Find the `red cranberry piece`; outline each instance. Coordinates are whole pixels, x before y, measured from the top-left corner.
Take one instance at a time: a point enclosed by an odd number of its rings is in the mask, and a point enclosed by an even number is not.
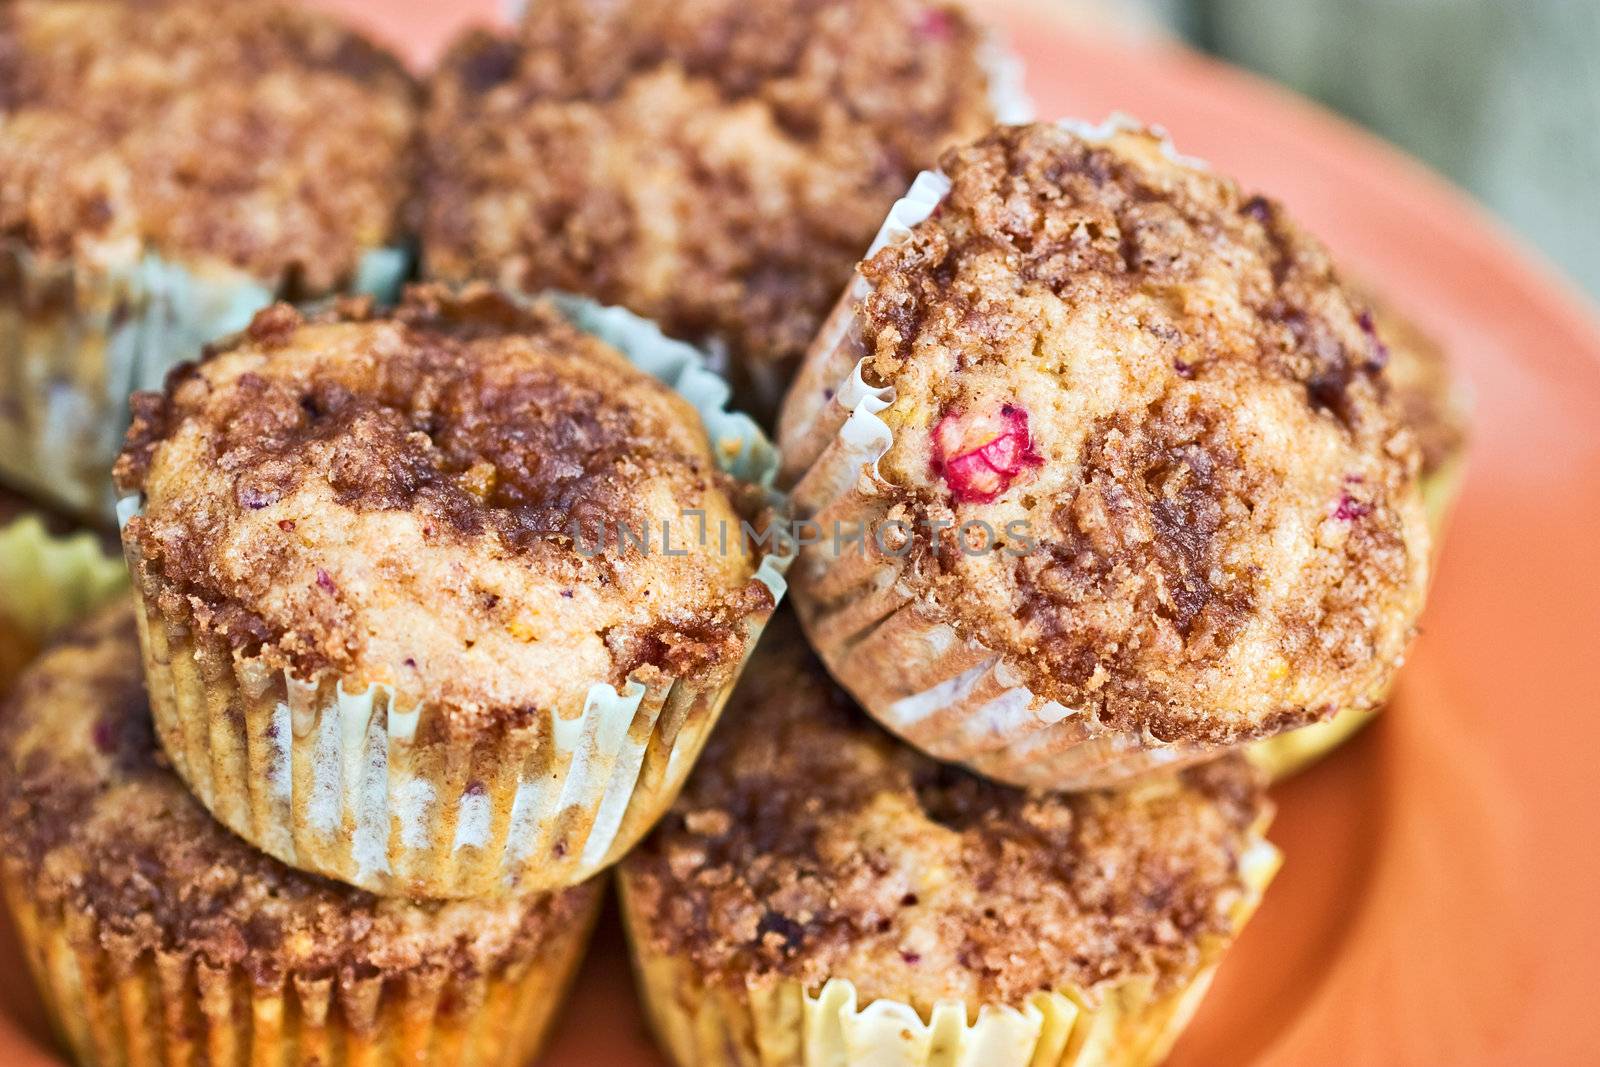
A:
[[[933,471],[947,482],[956,503],[988,503],[1006,491],[1025,470],[1042,465],[1044,459],[1034,450],[1026,411],[1007,403],[998,413],[972,416],[961,413],[950,413],[941,418],[933,430],[934,444]]]
[[[1363,518],[1371,513],[1371,506],[1358,500],[1346,491],[1341,497],[1334,513],[1334,518],[1346,522],[1353,522]]]
[[[236,497],[240,505],[249,510],[261,510],[276,503],[280,498],[280,494],[274,491],[261,489],[250,486],[241,486],[237,492]]]
[[[1381,340],[1376,327],[1375,322],[1370,310],[1363,310],[1358,319],[1358,324],[1369,340],[1372,352],[1367,364],[1368,368],[1374,370],[1380,370],[1388,364],[1390,355],[1387,345]]]
[[[105,716],[96,721],[92,730],[92,741],[99,752],[106,755],[113,755],[117,752],[123,731],[121,722],[114,716]]]
[[[950,12],[936,8],[930,8],[924,12],[918,24],[917,29],[920,35],[930,40],[944,42],[952,39],[955,32],[955,24]]]
[[[1249,198],[1243,205],[1241,209],[1243,213],[1256,220],[1264,226],[1270,224],[1272,217],[1272,205],[1266,198],[1258,195]]]

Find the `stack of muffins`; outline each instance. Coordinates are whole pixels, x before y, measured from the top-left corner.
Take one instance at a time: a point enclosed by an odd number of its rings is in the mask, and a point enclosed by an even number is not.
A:
[[[1155,1063],[1166,1055],[1277,868],[1265,784],[1333,747],[1381,703],[1413,637],[1462,444],[1461,410],[1441,354],[1414,328],[1343,281],[1324,248],[1283,213],[1134,123],[1030,125],[1012,62],[968,11],[950,0],[535,0],[514,30],[467,34],[421,87],[383,51],[326,17],[270,0],[13,0],[0,8],[0,479],[85,518],[119,519],[131,595],[82,542],[55,544],[36,523],[0,531],[0,640],[35,643],[91,602],[112,601],[54,641],[18,681],[0,718],[0,880],[36,980],[72,1055],[90,1064],[526,1064],[557,1014],[614,866],[643,999],[662,1046],[678,1064],[1024,1066]]]

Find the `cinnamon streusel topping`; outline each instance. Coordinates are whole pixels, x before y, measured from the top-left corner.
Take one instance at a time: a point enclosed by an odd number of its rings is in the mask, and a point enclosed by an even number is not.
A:
[[[1420,474],[1425,483],[1462,456],[1468,441],[1468,401],[1441,343],[1385,299],[1369,292],[1364,294],[1368,309],[1359,321],[1375,337],[1386,362],[1386,373],[1403,420],[1417,438],[1421,459]]]

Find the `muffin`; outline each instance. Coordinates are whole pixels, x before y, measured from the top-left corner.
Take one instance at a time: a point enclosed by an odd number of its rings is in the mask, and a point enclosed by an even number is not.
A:
[[[513,36],[476,32],[457,42],[434,77],[424,125],[426,148],[421,236],[424,273],[448,281],[485,277],[529,292],[551,286],[625,306],[658,322],[669,335],[711,344],[744,407],[771,415],[795,366],[891,203],[942,146],[978,136],[993,120],[1020,121],[1028,115],[1017,71],[962,7],[947,0],[537,0]]]
[[[121,561],[107,554],[92,533],[61,535],[51,530],[39,516],[25,513],[10,519],[16,511],[10,499],[0,492],[0,593],[0,694],[4,691],[49,638],[127,586],[126,570]]]
[[[172,373],[164,393],[140,393],[117,477],[130,514],[122,537],[134,579],[157,732],[177,771],[221,822],[283,862],[386,894],[450,898],[574,885],[619,857],[670,804],[781,591],[780,562],[760,541],[775,456],[748,420],[722,411],[727,388],[699,365],[694,352],[633,319],[575,303],[520,301],[479,284],[458,292],[419,286],[383,315],[355,300],[310,318],[283,304],[261,312],[245,333]]]
[[[1107,786],[1157,767],[1194,761],[1376,702],[1403,659],[1423,603],[1430,557],[1416,440],[1386,385],[1382,351],[1323,249],[1275,205],[1177,153],[1158,135],[1118,121],[1101,128],[1044,125],[1004,128],[943,157],[944,175],[924,175],[898,206],[787,400],[780,438],[797,511],[816,524],[796,570],[797,608],[829,670],[875,717],[925,751],[1008,783],[1065,790]]]
[[[1363,328],[1372,330],[1387,360],[1386,375],[1404,420],[1416,436],[1421,457],[1421,488],[1437,557],[1448,516],[1459,490],[1463,472],[1468,424],[1468,405],[1462,385],[1453,374],[1445,351],[1437,341],[1381,298],[1368,292],[1362,295],[1370,308],[1360,319]],[[1248,755],[1274,779],[1285,777],[1322,758],[1370,721],[1380,709],[1362,710],[1348,709],[1322,722],[1254,743]]]
[[[198,355],[202,343],[245,326],[253,312],[279,297],[298,300],[351,289],[390,294],[409,262],[397,242],[410,187],[417,114],[416,88],[396,60],[332,20],[295,4],[241,3],[220,5],[193,0],[16,0],[0,5],[0,281],[0,479],[59,505],[109,521],[112,511],[110,470],[123,432],[129,392],[157,386],[172,364]]]
[[[45,655],[22,681],[0,720],[0,877],[32,973],[65,1044],[81,1063],[278,1065],[289,1062],[326,1065],[521,1064],[533,1055],[583,950],[602,895],[597,881],[557,893],[490,901],[425,903],[383,898],[286,867],[252,849],[210,818],[168,768],[156,747],[141,677],[133,610],[124,600],[81,626]]]
[[[968,1064],[996,1067],[1147,1064],[1161,1059],[1196,1007],[1218,962],[1278,866],[1277,852],[1259,836],[1271,812],[1254,771],[1236,755],[1114,794],[1032,794],[998,785],[914,752],[867,721],[808,656],[799,637],[775,634],[764,644],[683,797],[655,833],[619,867],[625,916],[647,1007],[662,1043],[679,1065]]]
[[[1386,360],[1386,376],[1406,424],[1412,428],[1419,445],[1422,491],[1436,545],[1460,488],[1470,423],[1470,402],[1463,382],[1453,373],[1450,359],[1441,343],[1380,296],[1366,293],[1369,310],[1361,320],[1363,328],[1372,331]]]

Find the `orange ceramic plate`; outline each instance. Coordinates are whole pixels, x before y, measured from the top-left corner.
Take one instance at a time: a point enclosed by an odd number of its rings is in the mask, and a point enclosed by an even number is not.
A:
[[[1043,114],[1099,118],[1117,109],[1167,126],[1180,147],[1283,199],[1351,265],[1449,344],[1478,401],[1469,480],[1450,533],[1424,631],[1391,710],[1342,752],[1279,790],[1280,814],[1272,835],[1288,856],[1286,867],[1173,1059],[1191,1065],[1558,1065],[1600,1062],[1600,914],[1595,839],[1600,836],[1600,700],[1587,673],[1600,655],[1600,574],[1594,560],[1600,512],[1600,322],[1580,297],[1442,182],[1380,143],[1276,88],[1168,45],[1088,39],[1035,13],[1010,18]],[[581,981],[549,1067],[660,1067],[635,1009],[619,937],[604,933]],[[433,53],[448,30],[494,6],[340,0],[420,60]],[[38,1012],[13,949],[0,958],[7,1018],[0,1020],[0,1062],[25,1067],[57,1063],[38,1041]]]

